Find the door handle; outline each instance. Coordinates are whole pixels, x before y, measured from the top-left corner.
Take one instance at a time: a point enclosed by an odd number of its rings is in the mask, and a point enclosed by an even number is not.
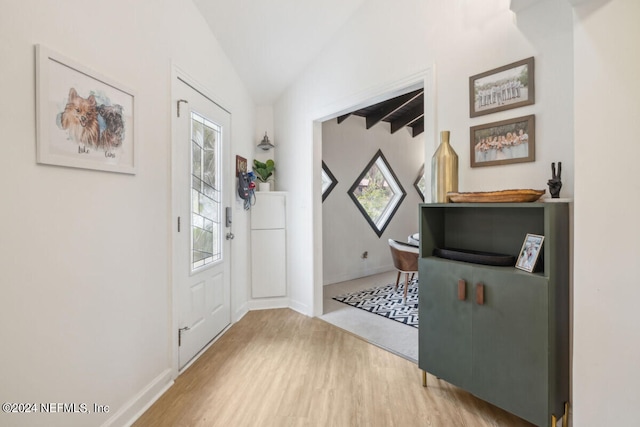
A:
[[[233,240],[235,236],[234,235],[234,234],[230,232],[226,234],[226,240]]]
[[[476,286],[476,303],[479,305],[484,305],[484,284],[482,283],[477,283]]]
[[[227,227],[231,227],[232,223],[232,211],[231,207],[226,207],[225,210],[225,226]]]
[[[462,301],[466,300],[466,282],[463,278],[458,281],[458,300]]]

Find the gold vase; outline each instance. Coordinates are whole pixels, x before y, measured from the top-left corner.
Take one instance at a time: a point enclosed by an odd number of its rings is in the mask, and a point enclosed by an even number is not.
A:
[[[432,157],[431,172],[431,190],[433,203],[449,203],[447,192],[458,192],[458,156],[451,146],[449,141],[450,131],[441,131],[441,143]]]

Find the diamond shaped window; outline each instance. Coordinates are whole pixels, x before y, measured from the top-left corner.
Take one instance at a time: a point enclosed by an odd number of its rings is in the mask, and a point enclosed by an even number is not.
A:
[[[405,191],[381,151],[379,150],[353,184],[348,193],[360,211],[379,237],[381,236],[406,195]]]
[[[415,182],[413,183],[414,187],[419,194],[423,202],[424,202],[425,198],[426,186],[426,180],[424,176],[424,163],[420,170]]]
[[[331,172],[323,160],[322,165],[322,199],[323,203],[326,198],[331,192],[337,184],[338,182],[334,175]]]

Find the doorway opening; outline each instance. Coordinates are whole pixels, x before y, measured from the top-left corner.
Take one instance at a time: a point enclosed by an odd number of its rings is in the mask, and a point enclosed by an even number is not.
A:
[[[321,256],[315,266],[314,307],[316,315],[373,343],[413,361],[417,361],[417,329],[335,301],[331,297],[365,288],[373,288],[395,283],[396,272],[393,265],[387,240],[391,238],[401,240],[418,231],[418,206],[426,195],[420,193],[414,184],[425,169],[423,165],[428,153],[433,153],[435,123],[433,73],[430,69],[404,80],[382,87],[375,93],[353,97],[350,105],[345,103],[314,122],[314,141],[315,165],[322,165],[317,174],[322,194],[317,195],[315,234]],[[411,111],[408,119],[397,121],[392,108],[402,112]],[[409,104],[419,99],[419,106]],[[380,151],[385,160],[380,162]]]

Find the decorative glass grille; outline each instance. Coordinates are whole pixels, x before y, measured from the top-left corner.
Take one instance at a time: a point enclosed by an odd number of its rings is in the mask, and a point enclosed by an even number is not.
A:
[[[220,166],[219,162],[220,152],[221,127],[208,120],[199,114],[192,112],[191,117],[191,204],[192,208],[191,235],[191,265],[192,271],[221,259],[221,233]]]

